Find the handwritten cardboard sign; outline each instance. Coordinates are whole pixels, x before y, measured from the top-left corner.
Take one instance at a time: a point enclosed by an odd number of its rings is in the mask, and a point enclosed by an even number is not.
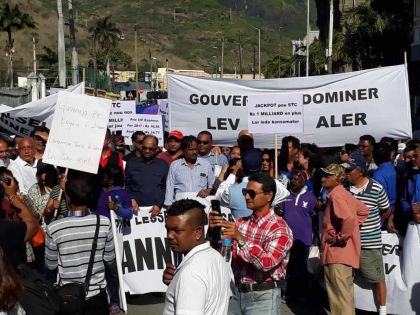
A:
[[[99,162],[106,132],[111,105],[111,101],[105,99],[84,95],[80,95],[67,92],[60,92],[58,96],[49,137],[43,158],[44,162],[55,165],[96,174],[98,169]]]

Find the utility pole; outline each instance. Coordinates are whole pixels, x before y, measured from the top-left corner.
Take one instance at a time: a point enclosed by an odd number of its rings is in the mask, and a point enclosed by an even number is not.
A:
[[[332,74],[332,53],[333,35],[333,31],[334,17],[334,13],[333,0],[330,0],[330,14],[329,19],[330,17],[329,30],[329,45],[327,54],[328,60],[328,73],[331,74]]]
[[[152,57],[151,50],[149,47],[149,54],[150,70],[150,85],[151,91],[155,91],[153,89],[153,85],[152,70]]]
[[[278,78],[282,77],[281,76],[281,46],[279,42],[279,48],[278,63]]]
[[[222,39],[221,56],[221,66],[220,77],[223,78],[224,66],[224,35],[222,35]]]
[[[261,30],[262,29],[258,28],[258,61],[259,75],[259,79],[261,79]]]
[[[306,44],[306,75],[308,78],[309,74],[309,42],[310,26],[309,22],[310,12],[310,2],[311,1],[307,0],[307,25]],[[300,66],[300,63],[299,64]]]
[[[240,34],[239,36],[239,65],[240,77],[242,80],[243,76],[242,61],[242,44]]]
[[[62,0],[57,0],[58,22],[58,57],[59,63],[58,61],[59,67],[59,86],[65,88],[66,86],[66,73],[65,52],[64,29],[64,23],[62,7]]]
[[[256,73],[256,48],[254,43],[253,48],[253,70],[252,68],[253,72],[253,79],[255,79]]]
[[[71,61],[72,71],[72,84],[75,85],[78,83],[78,57],[76,47],[75,26],[74,13],[72,4],[72,0],[68,0],[69,20],[70,39],[70,43],[72,48],[72,57]]]
[[[135,24],[134,27],[134,36],[135,60],[135,71],[136,89],[136,99],[137,103],[139,101],[138,88],[138,59],[137,42],[137,24]]]
[[[33,60],[34,74],[37,75],[37,69],[36,52],[36,43],[35,36],[33,36]]]

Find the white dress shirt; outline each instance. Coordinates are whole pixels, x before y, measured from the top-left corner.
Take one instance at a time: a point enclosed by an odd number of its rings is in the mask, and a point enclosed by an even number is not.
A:
[[[37,182],[36,174],[37,170],[37,164],[38,160],[35,160],[34,164],[31,165],[22,159],[18,156],[15,160],[11,161],[11,162],[8,168],[13,174],[13,175],[19,184],[19,188],[20,192],[26,195],[28,192],[29,188]]]
[[[233,281],[233,276],[230,265],[223,259],[220,253],[213,249],[208,242],[193,248],[183,259],[181,263],[177,268],[176,273],[169,286],[166,293],[165,304],[163,315],[170,315],[174,314],[185,315],[222,315],[227,314],[230,296],[231,296],[231,285],[234,286]]]

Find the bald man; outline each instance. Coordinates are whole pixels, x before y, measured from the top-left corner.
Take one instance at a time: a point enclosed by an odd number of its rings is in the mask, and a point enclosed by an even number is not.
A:
[[[10,164],[9,168],[13,175],[19,183],[19,188],[20,192],[26,195],[28,192],[29,188],[37,182],[36,176],[37,168],[37,161],[35,158],[35,146],[33,138],[26,137],[21,140],[17,146],[18,157],[14,160]]]
[[[206,220],[206,216],[203,205],[194,200],[185,199],[174,202],[168,211],[166,224],[168,241],[172,250],[177,253],[186,254],[181,263],[176,269],[172,264],[168,264],[163,276],[163,282],[169,285],[166,293],[165,304],[163,315],[176,314],[227,314],[229,301],[231,295],[230,286],[232,275],[230,268],[221,255],[206,242],[204,227]]]
[[[9,147],[7,141],[3,139],[0,139],[0,166],[4,166],[4,167],[8,168],[10,164],[9,153]]]

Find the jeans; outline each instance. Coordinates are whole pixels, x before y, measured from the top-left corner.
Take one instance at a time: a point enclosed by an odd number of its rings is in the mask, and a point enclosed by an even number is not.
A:
[[[255,291],[243,293],[238,292],[230,299],[228,314],[231,315],[280,315],[281,301],[281,288],[275,288],[270,290],[260,291]]]

